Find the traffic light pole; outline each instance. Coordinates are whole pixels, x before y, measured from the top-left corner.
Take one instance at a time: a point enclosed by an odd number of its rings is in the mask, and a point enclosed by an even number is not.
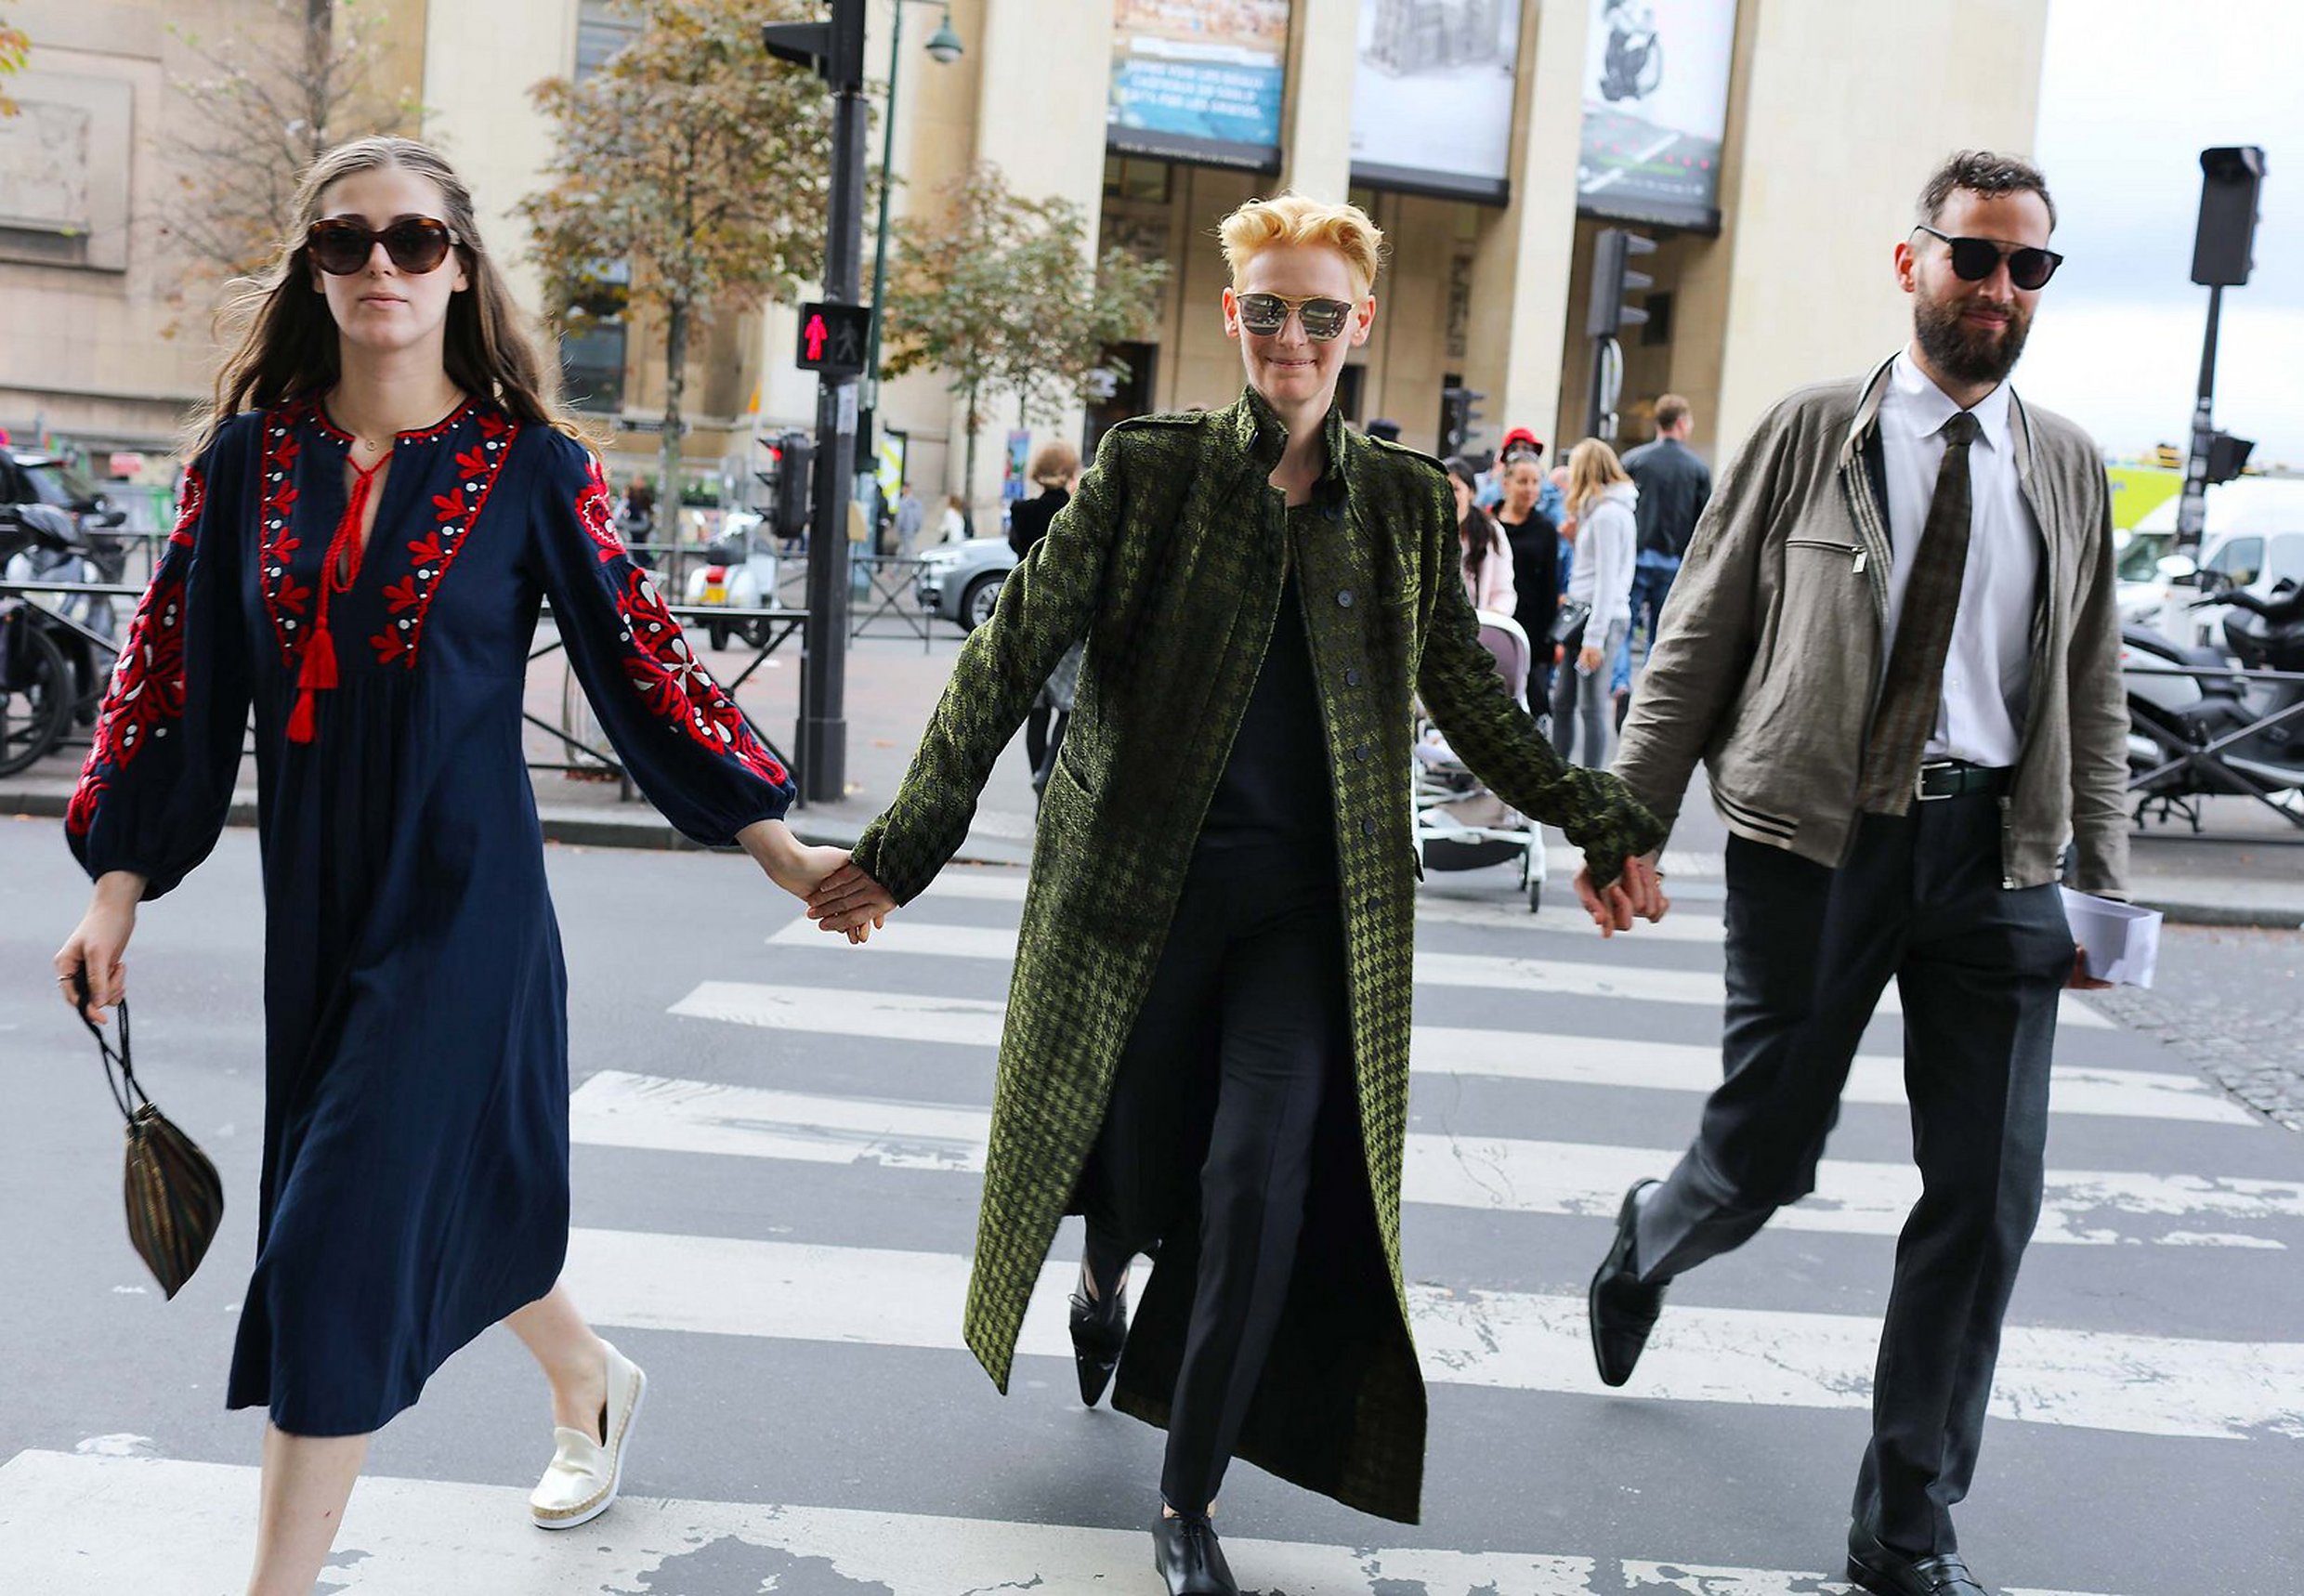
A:
[[[796,754],[804,803],[836,803],[844,796],[844,688],[850,589],[848,522],[854,490],[858,394],[855,373],[826,372],[819,376],[799,727]],[[820,36],[824,48],[817,65],[833,92],[834,116],[823,286],[828,302],[859,304],[867,128],[862,66],[864,0],[834,0],[832,20]],[[809,32],[771,27],[763,31],[776,51],[775,34]]]
[[[2220,317],[2221,285],[2212,285],[2189,454],[2178,516],[2177,551],[2196,557],[2205,532],[2206,496],[2215,429],[2212,419],[2213,383]]]

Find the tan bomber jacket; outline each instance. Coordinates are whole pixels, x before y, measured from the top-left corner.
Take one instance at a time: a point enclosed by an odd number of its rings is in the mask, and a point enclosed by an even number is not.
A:
[[[1796,390],[1765,413],[1720,482],[1691,542],[1612,767],[1658,818],[1673,822],[1698,758],[1707,764],[1715,805],[1734,833],[1837,869],[1856,834],[1858,778],[1884,663],[1891,543],[1876,429],[1891,361],[1865,378]],[[2077,843],[2071,886],[2104,896],[2125,896],[2127,839],[2125,699],[2120,675],[2114,561],[2106,473],[2092,440],[2074,424],[2012,398],[2011,428],[2023,496],[2044,542],[2032,632],[2030,695],[2019,763],[2002,806],[2003,887],[2020,888],[2056,881],[2066,844]]]

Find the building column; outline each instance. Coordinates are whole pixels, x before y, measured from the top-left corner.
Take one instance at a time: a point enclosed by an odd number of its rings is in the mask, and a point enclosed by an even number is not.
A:
[[[1324,203],[1344,203],[1350,188],[1352,112],[1361,0],[1296,0],[1282,111],[1282,169],[1278,186]]]
[[[1499,425],[1529,425],[1551,445],[1558,440],[1558,415],[1574,258],[1583,70],[1590,7],[1568,0],[1546,0],[1524,7],[1522,96],[1510,179],[1512,202],[1498,224],[1486,230],[1477,262],[1484,297],[1500,293],[1510,319],[1500,331],[1505,347],[1503,391],[1486,407]]]

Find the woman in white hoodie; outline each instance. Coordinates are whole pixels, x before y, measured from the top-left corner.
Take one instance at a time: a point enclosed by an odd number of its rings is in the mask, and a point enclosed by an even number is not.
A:
[[[1566,510],[1576,519],[1576,553],[1565,599],[1590,608],[1584,625],[1564,639],[1561,658],[1575,668],[1557,672],[1552,700],[1552,736],[1563,756],[1598,769],[1606,766],[1609,698],[1604,672],[1629,631],[1637,536],[1634,511],[1638,491],[1614,451],[1604,440],[1589,438],[1577,444],[1570,454]],[[1577,736],[1579,708],[1583,736]]]

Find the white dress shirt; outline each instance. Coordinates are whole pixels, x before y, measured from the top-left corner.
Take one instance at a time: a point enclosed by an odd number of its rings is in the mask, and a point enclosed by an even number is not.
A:
[[[2031,636],[2044,541],[2022,496],[2011,436],[2010,390],[2004,381],[1972,408],[1981,433],[1969,450],[1972,521],[1958,607],[1944,667],[1938,717],[1926,745],[1927,758],[1960,758],[1986,766],[2013,766],[2020,753],[2028,699]],[[1890,656],[1946,444],[1940,428],[1960,408],[1918,368],[1908,348],[1894,360],[1879,412],[1892,549],[1883,665]]]

